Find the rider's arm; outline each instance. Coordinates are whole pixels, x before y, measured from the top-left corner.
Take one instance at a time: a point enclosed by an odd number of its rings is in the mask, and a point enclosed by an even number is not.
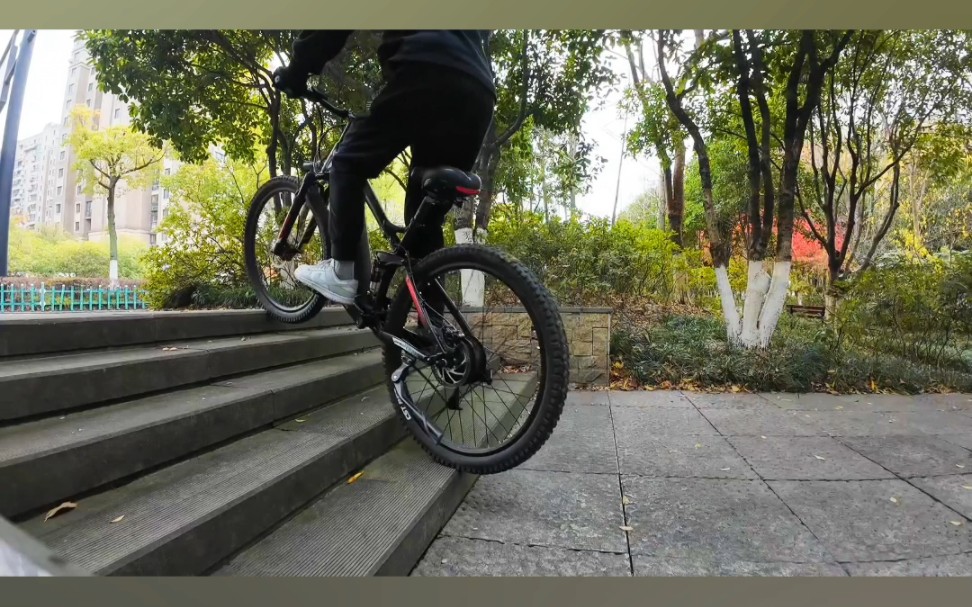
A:
[[[294,43],[291,61],[291,67],[308,74],[319,74],[326,63],[338,55],[345,45],[348,39],[354,30],[305,30],[300,33]]]

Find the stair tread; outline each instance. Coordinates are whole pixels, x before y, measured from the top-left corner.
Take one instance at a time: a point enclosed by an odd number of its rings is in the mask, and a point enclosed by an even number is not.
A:
[[[391,556],[444,495],[456,503],[439,505],[447,509],[455,507],[475,477],[435,463],[414,441],[407,439],[367,466],[356,483],[337,486],[265,537],[224,564],[213,574],[224,576],[367,576],[378,574]],[[536,384],[532,381],[519,381],[511,376],[510,382],[520,394],[529,393]],[[505,422],[497,417],[489,422],[494,427]],[[416,546],[406,546],[407,550],[415,550]],[[496,394],[506,402],[507,396]]]
[[[214,574],[223,576],[371,576],[382,559],[398,542],[403,534],[459,473],[432,461],[413,440],[405,440],[365,468],[362,477],[353,484],[339,486],[253,546],[238,555]]]
[[[282,333],[264,333],[242,338],[238,336],[180,340],[114,348],[108,348],[50,355],[37,355],[5,359],[0,367],[0,380],[33,375],[46,375],[71,372],[92,368],[100,369],[135,362],[150,360],[204,355],[209,352],[231,349],[240,349],[274,343],[290,343],[303,340],[313,336],[336,336],[363,331],[353,327],[338,327],[297,331]],[[166,350],[162,348],[178,348],[175,350]]]
[[[389,420],[395,413],[387,400],[378,397],[384,388],[373,388],[364,394],[369,397],[363,401],[359,393],[312,413],[315,425],[295,431],[269,429],[142,477],[128,484],[79,502],[77,509],[45,522],[41,515],[24,523],[23,528],[43,541],[60,555],[90,571],[110,570],[166,541],[169,537],[195,525],[250,495],[256,494],[282,477],[321,457],[375,424],[375,420]],[[110,523],[119,516],[125,516],[118,524]],[[364,409],[385,411],[364,414]]]
[[[0,465],[14,461],[59,451],[199,412],[220,407],[239,400],[283,390],[289,387],[315,381],[379,362],[380,352],[365,352],[358,356],[346,355],[253,374],[239,380],[219,381],[208,385],[188,388],[91,409],[0,428]]]
[[[207,339],[186,340],[113,349],[104,349],[48,356],[16,357],[4,360],[0,367],[0,422],[12,422],[144,395],[149,395],[188,385],[210,383],[214,380],[370,349],[379,343],[370,331],[349,327],[330,328]]]

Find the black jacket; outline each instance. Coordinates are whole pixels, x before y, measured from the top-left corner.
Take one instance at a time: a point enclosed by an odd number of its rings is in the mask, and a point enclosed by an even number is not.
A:
[[[383,65],[391,65],[412,62],[434,64],[460,70],[479,80],[495,98],[496,94],[488,48],[490,30],[422,30],[416,31],[390,30],[383,32],[382,41],[377,53]],[[293,46],[292,67],[310,74],[320,73],[326,63],[338,55],[354,30],[307,30],[300,33]]]

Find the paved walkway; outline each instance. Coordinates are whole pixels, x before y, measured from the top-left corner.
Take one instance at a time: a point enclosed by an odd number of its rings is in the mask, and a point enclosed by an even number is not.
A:
[[[972,575],[972,395],[928,396],[718,395],[660,392],[574,392],[552,440],[531,460],[511,472],[481,478],[414,571],[412,575],[594,575],[598,576],[721,575],[781,576]]]

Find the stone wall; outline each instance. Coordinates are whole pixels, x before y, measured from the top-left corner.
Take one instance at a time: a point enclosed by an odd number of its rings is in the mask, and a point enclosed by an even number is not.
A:
[[[610,308],[561,308],[561,315],[564,323],[570,351],[570,382],[580,384],[608,385],[610,370],[609,354],[612,312]],[[481,325],[477,312],[467,312],[466,316],[475,333],[480,336],[481,326],[487,333],[481,337],[487,347],[499,350],[502,356],[507,359],[514,357],[523,362],[531,361],[536,355],[537,343],[530,333],[531,323],[525,312],[518,308],[489,309],[487,321]]]

